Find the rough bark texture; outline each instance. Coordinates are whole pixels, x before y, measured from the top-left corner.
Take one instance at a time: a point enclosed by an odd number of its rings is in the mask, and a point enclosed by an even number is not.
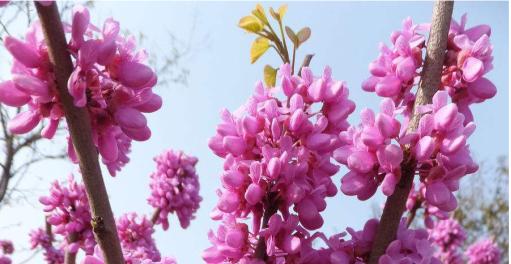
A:
[[[426,56],[414,106],[414,114],[407,131],[412,132],[416,130],[420,119],[420,115],[417,111],[418,106],[431,103],[432,99],[440,84],[441,80],[441,75],[444,59],[453,7],[453,1],[436,1],[434,7],[430,33],[427,44]],[[416,161],[411,156],[409,150],[405,150],[404,160],[401,165],[401,178],[393,194],[387,198],[383,212],[373,245],[369,261],[370,264],[377,264],[380,256],[384,254],[387,247],[392,241],[396,239],[396,233],[404,211],[407,198],[411,188],[415,174]]]
[[[45,6],[35,3],[38,15],[40,19],[48,48],[49,58],[54,70],[58,92],[64,110],[67,123],[69,130],[79,162],[84,184],[86,188],[93,219],[92,222],[94,234],[97,241],[103,252],[105,263],[110,264],[122,264],[124,261],[117,233],[115,222],[102,176],[98,160],[98,154],[95,145],[93,144],[89,114],[85,108],[78,108],[74,106],[72,98],[67,89],[67,81],[73,69],[73,65],[69,54],[61,20],[56,3],[54,2],[49,6]]]

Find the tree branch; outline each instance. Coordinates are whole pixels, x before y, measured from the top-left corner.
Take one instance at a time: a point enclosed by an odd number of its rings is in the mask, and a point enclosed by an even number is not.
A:
[[[408,128],[408,132],[412,132],[416,130],[421,116],[418,110],[418,106],[431,103],[432,99],[440,84],[441,80],[441,74],[447,45],[448,35],[454,2],[437,0],[434,5],[432,22],[426,52],[426,57],[414,105],[414,114]],[[405,208],[405,204],[411,188],[415,174],[416,162],[411,155],[410,149],[405,149],[405,157],[401,165],[401,178],[393,194],[387,198],[387,199],[372,247],[369,263],[374,264],[378,263],[379,257],[384,254],[387,247],[396,237],[397,230],[403,213]]]
[[[78,108],[74,106],[72,98],[67,89],[67,82],[73,70],[73,66],[70,55],[67,48],[67,43],[59,13],[56,3],[54,2],[49,6],[44,6],[36,2],[35,5],[43,30],[48,48],[49,58],[54,70],[58,92],[64,111],[70,134],[78,158],[83,180],[88,196],[93,218],[92,223],[96,240],[102,250],[105,262],[108,264],[120,264],[124,263],[124,259],[118,237],[114,218],[109,201],[98,160],[98,155],[97,150],[92,140],[92,133],[89,114],[85,108]]]
[[[270,217],[277,212],[278,208],[278,200],[275,193],[269,193],[267,196],[265,204],[265,208],[263,216],[262,224],[262,228],[267,228]],[[266,261],[268,257],[267,252],[266,254],[267,248],[265,238],[260,236],[258,240],[254,254],[254,257],[261,260]]]

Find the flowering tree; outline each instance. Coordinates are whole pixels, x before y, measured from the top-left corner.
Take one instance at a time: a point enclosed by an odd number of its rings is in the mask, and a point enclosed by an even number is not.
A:
[[[460,238],[447,245],[440,243],[449,237],[442,230],[449,229],[448,222],[435,224],[433,217],[443,219],[458,206],[453,192],[458,190],[460,178],[477,170],[478,166],[471,158],[466,140],[476,128],[469,106],[493,97],[496,92],[495,86],[483,76],[491,67],[490,29],[486,24],[466,29],[466,16],[459,23],[451,20],[453,2],[436,2],[432,24],[414,24],[409,17],[403,23],[403,28],[391,34],[392,47],[380,45],[381,54],[368,66],[372,76],[361,85],[363,89],[383,97],[379,114],[365,108],[361,113],[361,125],[349,125],[345,119],[355,110],[355,104],[348,99],[348,89],[343,83],[332,78],[332,71],[327,66],[321,76],[315,78],[308,66],[311,57],[307,55],[303,67],[295,74],[296,49],[310,37],[310,29],[304,28],[297,33],[282,24],[286,8],[270,9],[270,15],[278,24],[278,35],[260,5],[250,15],[240,20],[240,27],[258,36],[251,46],[251,62],[255,61],[271,47],[276,50],[284,64],[277,70],[267,65],[264,71],[265,84],[258,82],[253,96],[241,107],[233,113],[223,109],[221,115],[222,121],[208,144],[215,154],[225,159],[219,201],[212,215],[213,220],[222,221],[217,232],[210,231],[209,238],[213,246],[204,251],[203,258],[208,263],[238,262],[243,263],[435,263],[450,261],[444,252],[458,245],[465,233],[458,231]],[[331,157],[350,170],[341,180],[341,192],[364,201],[374,195],[380,185],[383,193],[388,197],[381,219],[370,219],[360,232],[347,228],[350,239],[345,232],[328,237],[317,231],[323,224],[321,213],[326,207],[325,198],[336,195],[337,191],[330,177],[338,171],[339,165],[332,163]],[[422,207],[427,208],[426,220],[428,229],[411,229],[403,215],[403,211]],[[473,257],[490,248],[485,244],[468,251],[469,263],[498,263],[498,254],[489,253],[490,257]],[[292,57],[288,51],[284,29],[293,46]],[[321,239],[327,247],[315,248],[312,242]],[[435,254],[434,241],[440,246]],[[415,179],[418,190],[412,188]],[[429,30],[429,39],[423,34]]]
[[[380,55],[369,65],[370,77],[362,83],[362,89],[382,97],[379,114],[364,108],[360,114],[361,124],[351,125],[346,118],[355,112],[356,103],[349,99],[349,90],[345,83],[334,78],[332,69],[325,67],[321,75],[315,75],[309,65],[313,55],[306,55],[300,67],[296,65],[297,50],[311,37],[311,30],[306,27],[296,32],[284,25],[286,6],[267,12],[259,5],[238,26],[257,36],[250,50],[251,63],[255,62],[272,47],[284,62],[278,69],[268,65],[264,68],[264,82],[257,82],[253,95],[236,111],[221,110],[221,121],[208,147],[225,162],[221,176],[222,187],[217,191],[219,200],[211,215],[221,225],[207,235],[212,244],[201,256],[208,263],[459,263],[498,263],[502,254],[491,239],[476,242],[463,253],[461,248],[467,235],[457,221],[449,216],[458,207],[455,195],[461,178],[478,170],[478,166],[472,159],[467,140],[477,127],[469,106],[493,98],[497,88],[484,76],[492,67],[492,47],[489,41],[490,26],[484,25],[466,28],[466,15],[459,23],[451,19],[454,2],[440,1],[435,4],[431,24],[414,24],[411,18],[404,19],[402,29],[391,33],[391,45],[380,44]],[[69,175],[67,182],[54,181],[48,195],[39,198],[46,214],[45,228],[34,230],[30,235],[32,248],[42,248],[47,263],[75,263],[78,251],[85,253],[82,264],[115,263],[175,263],[174,258],[162,257],[152,236],[157,225],[161,224],[163,231],[169,228],[169,214],[176,214],[182,228],[189,227],[201,200],[195,166],[198,160],[181,152],[169,150],[156,157],[156,170],[151,176],[149,204],[154,210],[152,217],[130,211],[114,219],[99,164],[99,157],[113,177],[129,160],[129,150],[133,141],[147,141],[152,134],[145,116],[160,109],[163,99],[152,91],[158,79],[154,70],[147,65],[147,52],[137,49],[135,38],[120,33],[120,23],[110,17],[100,28],[91,24],[89,10],[82,6],[74,6],[71,24],[62,24],[56,3],[50,1],[35,1],[38,18],[29,28],[24,39],[5,37],[4,45],[13,57],[12,79],[0,84],[0,103],[22,109],[7,125],[10,132],[16,134],[30,133],[42,122],[41,137],[52,139],[62,121],[68,128],[68,155],[71,161],[78,164],[82,182]],[[321,230],[327,197],[341,195],[332,179],[342,165],[349,169],[340,182],[341,194],[367,200],[380,189],[387,198],[381,219],[368,219],[361,231],[348,227],[345,232],[326,236]],[[419,209],[423,210],[425,228],[410,227]],[[10,259],[2,255],[2,261],[10,264]]]

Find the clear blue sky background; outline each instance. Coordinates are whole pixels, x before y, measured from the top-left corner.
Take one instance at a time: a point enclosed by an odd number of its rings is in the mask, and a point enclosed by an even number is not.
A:
[[[96,23],[112,16],[121,22],[121,27],[132,32],[143,32],[146,37],[145,45],[149,51],[164,55],[168,46],[167,31],[173,32],[179,39],[188,40],[191,32],[195,35],[191,40],[192,55],[186,58],[183,65],[190,70],[189,86],[171,85],[157,88],[157,92],[164,98],[164,107],[148,117],[153,136],[147,143],[134,143],[130,162],[116,178],[105,177],[115,215],[130,211],[151,214],[151,208],[147,205],[149,174],[155,169],[152,157],[167,148],[180,149],[199,158],[198,169],[204,200],[195,220],[187,230],[181,230],[175,218],[171,218],[171,229],[165,233],[157,229],[156,239],[162,254],[176,257],[180,263],[201,263],[200,253],[210,245],[207,239],[207,231],[217,225],[207,216],[217,201],[215,191],[219,184],[222,161],[207,148],[207,141],[215,132],[220,108],[237,109],[252,92],[254,83],[261,78],[264,64],[278,65],[277,56],[271,52],[262,57],[254,66],[249,64],[249,48],[253,37],[236,27],[239,18],[249,13],[256,3],[251,2],[239,3],[215,2],[199,3],[177,2],[98,2],[91,16]],[[312,37],[300,50],[298,62],[305,53],[316,53],[311,65],[318,75],[326,64],[332,66],[334,78],[347,81],[351,99],[357,102],[357,111],[350,117],[351,122],[358,123],[358,114],[363,107],[377,108],[379,98],[360,89],[360,84],[368,75],[367,64],[377,56],[377,46],[380,41],[389,42],[389,33],[401,27],[401,21],[409,15],[417,22],[430,22],[432,2],[291,2],[285,20],[294,30],[308,25],[312,30]],[[455,2],[454,17],[459,19],[464,12],[468,13],[468,26],[484,23],[492,25],[491,40],[494,46],[494,69],[488,76],[497,86],[499,94],[489,102],[473,107],[478,128],[469,142],[477,160],[492,161],[501,155],[508,155],[508,5],[504,2]],[[50,180],[65,177],[72,167],[61,161],[38,166],[20,185],[23,190],[35,189],[24,201],[2,208],[0,220],[0,238],[13,238],[20,251],[14,262],[18,263],[30,254],[26,250],[28,240],[27,231],[41,224],[43,219],[36,195],[43,193]],[[323,230],[328,234],[342,230],[348,226],[359,228],[372,214],[372,207],[384,202],[380,194],[370,201],[360,202],[354,198],[341,195],[329,200]],[[280,2],[267,3],[263,6],[279,7]],[[6,66],[0,65],[1,76],[6,76]],[[340,174],[334,178],[339,185]],[[39,257],[31,263],[41,263]]]

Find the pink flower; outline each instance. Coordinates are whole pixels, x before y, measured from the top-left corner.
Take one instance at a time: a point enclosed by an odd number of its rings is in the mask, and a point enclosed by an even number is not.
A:
[[[76,6],[73,10],[73,17],[71,27],[71,40],[68,46],[73,60],[74,70],[68,81],[68,89],[77,107],[86,107],[90,115],[94,142],[111,175],[115,175],[129,160],[127,154],[132,140],[141,141],[149,140],[151,133],[144,114],[156,111],[162,106],[161,97],[151,92],[157,81],[156,73],[145,64],[147,56],[144,50],[137,51],[133,36],[124,36],[119,34],[119,23],[111,19],[107,19],[101,32],[94,25],[90,24],[90,14],[84,6]],[[21,134],[30,132],[41,122],[46,123],[41,136],[48,138],[53,137],[64,115],[62,109],[55,85],[54,73],[48,58],[47,49],[39,22],[35,22],[31,26],[23,41],[9,36],[4,41],[6,48],[14,58],[14,63],[11,71],[13,78],[0,84],[0,102],[13,107],[24,107],[23,111],[10,121],[8,127],[12,133]]]
[[[96,244],[92,230],[91,221],[91,214],[84,185],[76,182],[71,174],[68,178],[67,185],[55,181],[50,188],[50,196],[41,196],[39,200],[44,206],[44,210],[48,215],[47,221],[54,227],[53,232],[64,237],[67,250],[75,252],[80,248],[88,254],[91,254]],[[71,236],[76,237],[75,241],[71,242],[68,240]]]
[[[419,229],[415,230],[406,228],[406,221],[401,221],[400,225],[397,232],[397,239],[390,243],[386,250],[385,254],[380,257],[379,262],[380,264],[403,263],[417,263],[440,264],[440,260],[434,256],[434,249],[432,246],[431,242],[428,238],[428,232],[423,229]]]
[[[384,99],[380,106],[381,112],[376,115],[370,109],[364,109],[361,114],[362,123],[357,127],[351,127],[346,131],[340,134],[341,141],[345,144],[334,152],[334,158],[340,163],[346,165],[351,170],[341,179],[341,191],[347,195],[356,195],[359,199],[364,200],[368,199],[375,193],[378,186],[382,184],[383,193],[388,196],[392,194],[396,185],[399,181],[401,173],[401,162],[403,158],[403,152],[400,146],[392,143],[392,140],[399,141],[399,132],[402,126],[395,117],[395,111],[394,104],[391,99]]]
[[[495,264],[500,263],[501,253],[499,248],[492,240],[488,239],[484,239],[477,242],[468,247],[466,254],[468,258],[468,262],[466,263],[473,264]]]
[[[42,248],[45,261],[49,264],[59,264],[64,263],[64,248],[55,248],[52,244],[52,239],[43,229],[39,228],[30,232],[30,239],[31,249],[35,249],[38,247]]]
[[[198,209],[202,198],[199,194],[200,186],[196,172],[195,167],[198,161],[197,157],[189,156],[180,151],[167,150],[158,156],[154,158],[156,165],[156,172],[152,173],[150,185],[151,191],[151,195],[148,200],[150,205],[159,210],[159,215],[156,223],[161,223],[164,230],[167,230],[169,226],[168,217],[169,213],[176,213],[180,223],[181,227],[186,228],[189,226],[191,220],[195,218],[195,213]]]
[[[129,213],[120,217],[117,221],[117,228],[126,263],[136,263],[141,260],[160,261],[161,257],[159,252],[152,237],[154,231],[152,222],[144,216],[139,218],[136,213]]]
[[[300,257],[301,252],[306,251],[308,242],[302,238],[307,231],[319,229],[323,224],[321,213],[326,207],[325,198],[336,195],[337,189],[330,178],[338,171],[339,167],[331,162],[333,151],[342,145],[338,135],[349,127],[346,118],[354,109],[354,103],[348,99],[348,91],[343,82],[334,80],[328,67],[324,71],[322,76],[314,77],[310,69],[306,67],[302,69],[301,76],[291,74],[290,66],[286,64],[281,66],[279,73],[280,86],[267,89],[259,81],[256,85],[255,92],[242,107],[233,113],[226,110],[221,111],[221,122],[217,127],[217,134],[209,140],[209,146],[215,154],[225,159],[224,170],[221,175],[222,189],[218,190],[219,201],[212,214],[212,219],[225,221],[216,234],[209,233],[213,246],[205,251],[203,255],[204,260],[209,263],[221,263],[225,261],[239,261],[245,263],[254,263],[252,248],[257,237],[264,237],[271,245],[267,248],[272,257],[280,261],[291,261]],[[264,208],[271,204],[278,207],[278,211],[274,216],[270,227],[261,227],[261,220]],[[225,238],[226,232],[232,232],[241,240],[235,245],[224,246],[231,240]],[[250,229],[241,220],[252,216],[253,223]],[[281,252],[288,252],[288,257],[281,256]],[[297,213],[291,215],[290,209]],[[287,223],[281,225],[277,222]]]
[[[82,261],[81,260],[81,264],[104,264],[104,262],[102,254],[100,249],[97,245],[94,251],[94,255],[86,255]],[[131,263],[136,264],[177,264],[176,260],[170,257],[165,257],[158,261],[153,261],[149,259],[143,259],[135,260]]]

